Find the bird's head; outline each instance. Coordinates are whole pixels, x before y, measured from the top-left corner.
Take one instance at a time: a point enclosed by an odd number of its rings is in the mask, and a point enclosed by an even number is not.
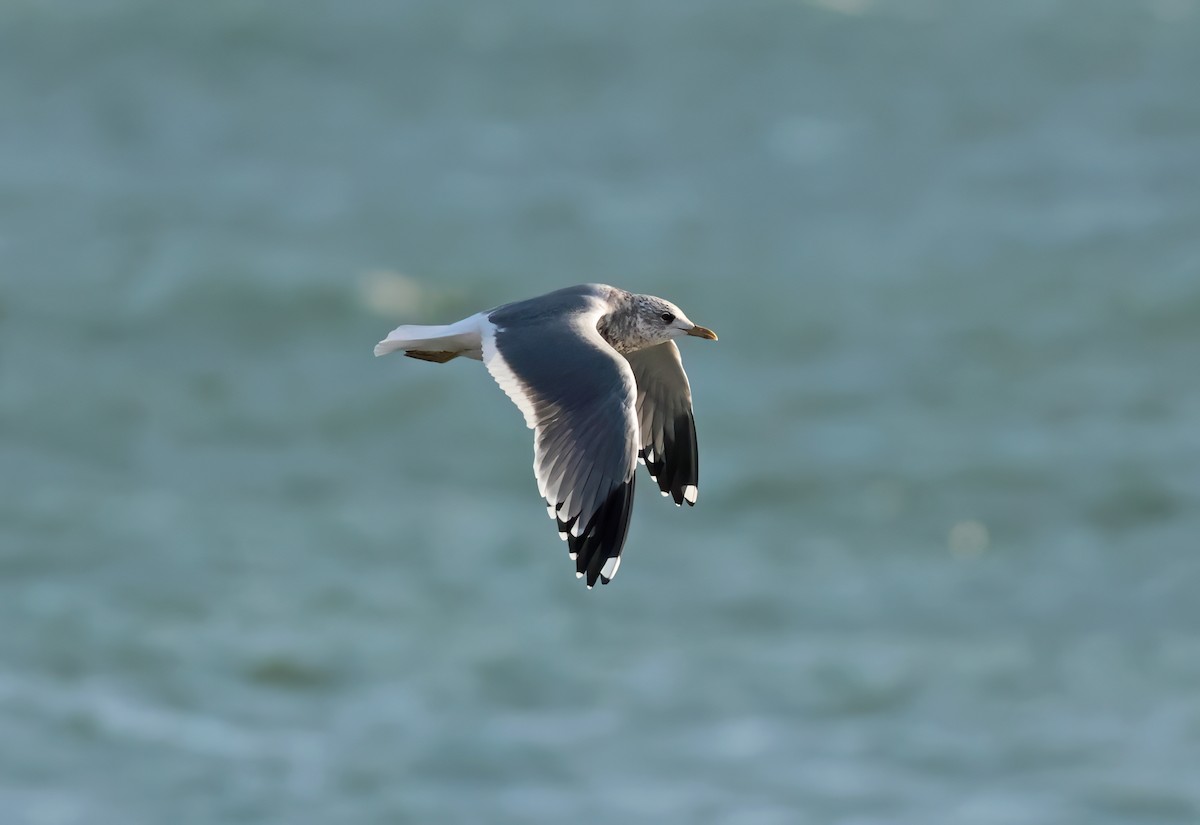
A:
[[[659,344],[685,335],[716,341],[718,336],[711,330],[695,324],[674,304],[658,297],[646,295],[638,295],[635,304],[638,330],[651,342],[647,345]]]

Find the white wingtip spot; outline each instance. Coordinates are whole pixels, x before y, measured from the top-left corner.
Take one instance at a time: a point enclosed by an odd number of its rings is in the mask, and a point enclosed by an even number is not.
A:
[[[576,572],[576,575],[575,573],[577,579],[583,578],[584,574],[583,572]]]
[[[667,497],[669,494],[669,492],[667,491],[660,491],[660,492],[663,497]]]
[[[569,558],[572,562],[577,560],[577,556],[578,554],[574,552],[569,552]]]
[[[607,559],[601,570],[600,574],[603,578],[611,580],[616,574],[621,562],[621,556],[614,556]]]
[[[568,534],[564,532],[560,532],[558,533],[560,540],[566,541],[568,538]]]
[[[698,496],[698,489],[696,485],[687,485],[684,489],[683,496],[686,501],[693,505],[695,504]]]

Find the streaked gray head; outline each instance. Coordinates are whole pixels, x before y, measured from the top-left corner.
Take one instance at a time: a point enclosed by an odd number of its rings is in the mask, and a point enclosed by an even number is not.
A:
[[[689,335],[715,341],[717,335],[707,328],[696,325],[673,303],[655,296],[634,294],[630,303],[609,315],[601,324],[600,332],[613,347],[623,354],[656,345],[685,335]]]

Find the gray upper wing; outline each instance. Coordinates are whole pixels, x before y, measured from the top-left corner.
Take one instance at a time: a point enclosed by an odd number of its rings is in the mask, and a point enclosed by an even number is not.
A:
[[[637,451],[636,385],[629,364],[598,335],[595,324],[606,307],[594,295],[553,293],[543,298],[500,307],[487,316],[495,329],[483,337],[484,360],[491,374],[524,414],[528,425],[535,430],[535,473],[540,490],[577,566],[577,575],[586,576],[588,586],[609,581],[615,575],[628,528],[632,507]]]
[[[670,495],[677,505],[695,503],[698,490],[698,448],[692,408],[690,387],[676,343],[669,341],[663,344],[630,353],[626,356],[632,368],[637,386],[637,404],[640,434],[639,454],[664,495]]]

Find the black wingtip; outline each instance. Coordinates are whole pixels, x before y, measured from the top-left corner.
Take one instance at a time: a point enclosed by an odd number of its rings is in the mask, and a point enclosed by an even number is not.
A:
[[[664,429],[662,449],[642,448],[639,452],[651,477],[665,495],[669,495],[677,506],[682,506],[685,500],[691,507],[695,503],[687,499],[687,488],[698,485],[698,451],[695,435],[694,419],[690,410],[678,416]]]
[[[628,531],[636,477],[632,475],[628,481],[614,488],[602,505],[598,509],[580,536],[568,535],[569,552],[576,554],[576,572],[586,577],[586,584],[591,589],[596,583],[607,584],[611,579],[600,574],[609,559],[620,556]]]

